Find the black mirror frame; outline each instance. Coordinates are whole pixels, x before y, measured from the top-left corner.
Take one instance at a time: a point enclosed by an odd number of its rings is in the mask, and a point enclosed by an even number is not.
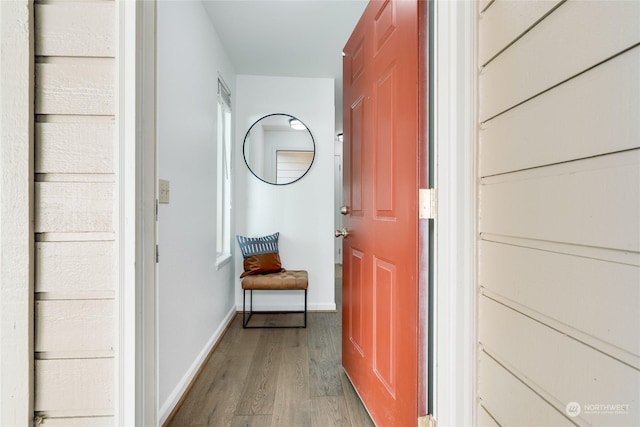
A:
[[[243,141],[243,159],[247,167],[251,174],[263,182],[270,185],[281,186],[289,185],[299,181],[301,179],[308,174],[314,164],[316,155],[316,148],[315,139],[312,133],[306,124],[296,117],[286,113],[272,113],[264,116],[255,121],[249,128],[245,134]],[[270,182],[257,175],[248,164],[246,155],[247,139],[254,126],[264,119],[273,116],[284,116],[300,121],[305,127],[311,138],[311,141],[313,145],[313,157],[306,171],[301,176],[294,180],[286,183],[282,183],[282,184]]]

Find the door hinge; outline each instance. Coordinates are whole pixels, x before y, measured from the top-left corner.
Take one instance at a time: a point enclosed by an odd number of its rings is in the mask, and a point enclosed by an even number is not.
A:
[[[159,245],[156,244],[156,263],[159,263]]]
[[[437,194],[435,188],[431,188],[429,189],[419,189],[419,219],[436,219],[437,209]]]
[[[159,207],[159,201],[160,200],[156,199],[155,208],[155,219],[156,223],[158,221]]]
[[[429,414],[418,418],[418,427],[437,427],[437,423],[433,415]]]

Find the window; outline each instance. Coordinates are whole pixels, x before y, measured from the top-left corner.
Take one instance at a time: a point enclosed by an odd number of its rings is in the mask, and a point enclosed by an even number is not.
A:
[[[218,268],[225,264],[230,260],[231,254],[231,227],[230,223],[231,217],[231,163],[230,159],[231,147],[231,97],[229,89],[223,81],[219,78],[218,83],[217,140],[217,213],[216,211],[217,225],[216,235],[217,240],[216,244],[217,256],[216,264]]]

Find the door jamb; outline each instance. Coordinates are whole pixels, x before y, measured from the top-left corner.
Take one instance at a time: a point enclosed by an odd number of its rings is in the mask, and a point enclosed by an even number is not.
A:
[[[118,304],[118,340],[116,378],[116,419],[118,425],[158,425],[158,372],[156,242],[156,114],[156,0],[139,2],[116,1],[117,55],[117,139],[117,195],[118,287],[116,291]]]
[[[449,2],[435,1],[434,32],[434,111],[436,171],[436,184],[438,191],[435,250],[435,328],[434,353],[436,361],[434,384],[434,414],[438,422],[444,425],[472,425],[475,418],[476,346],[476,243],[477,193],[475,148],[477,139],[477,76],[476,41],[477,2]]]
[[[433,220],[418,217],[418,332],[418,400],[417,405],[418,417],[432,413],[433,385],[433,353],[432,349],[433,325],[432,299],[433,277]],[[431,136],[431,121],[432,117],[430,56],[432,43],[431,16],[433,8],[431,2],[417,1],[418,43],[418,180],[418,192],[422,189],[433,188],[432,176],[434,163],[432,157],[431,146],[433,142]]]

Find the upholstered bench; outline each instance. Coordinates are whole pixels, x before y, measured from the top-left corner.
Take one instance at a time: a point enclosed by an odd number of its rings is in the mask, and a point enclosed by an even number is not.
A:
[[[266,274],[261,274],[245,276],[241,282],[243,293],[243,328],[306,328],[307,320],[307,301],[308,275],[307,271],[301,270],[288,270],[282,272]],[[253,290],[304,290],[304,311],[281,311],[277,312],[271,311],[254,311],[252,306],[253,296]],[[304,313],[304,321],[303,325],[287,326],[249,326],[248,323],[254,313],[260,314],[271,313]],[[250,309],[247,318],[246,303],[246,292],[250,291]]]

